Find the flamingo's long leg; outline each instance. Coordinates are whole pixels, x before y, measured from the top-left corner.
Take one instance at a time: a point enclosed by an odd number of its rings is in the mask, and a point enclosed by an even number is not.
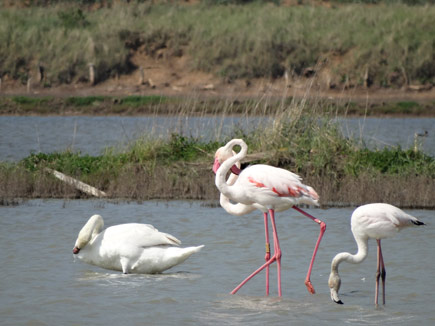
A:
[[[323,236],[326,229],[326,224],[322,221],[318,219],[307,213],[301,209],[293,205],[293,209],[297,210],[299,212],[312,220],[320,225],[320,232],[316,243],[310,263],[305,282],[307,289],[311,294],[314,294],[315,292],[314,288],[310,280],[310,278],[315,258],[321,241]]]
[[[266,247],[265,261],[268,262],[270,258],[270,245],[269,240],[268,221],[268,215],[266,211],[264,214],[265,238],[265,249]],[[270,295],[269,294],[269,265],[267,265],[266,268],[266,296]]]
[[[278,238],[274,215],[274,211],[275,210],[271,209],[269,211],[273,230],[274,244],[274,256],[277,262],[277,270],[278,290],[278,296],[282,297],[281,284],[281,251]]]
[[[276,227],[273,210],[269,210],[272,222],[274,242],[274,252],[273,256],[244,280],[235,288],[231,292],[231,294],[235,294],[238,290],[252,278],[265,268],[266,268],[266,273],[268,274],[269,265],[275,261],[279,262],[278,263],[278,292],[281,297],[281,280],[280,269],[281,265],[280,263],[281,251],[279,247],[279,244],[277,236]],[[268,278],[267,276],[266,290],[268,294]],[[268,229],[266,232],[267,236],[266,235],[266,240],[268,243]],[[267,213],[265,213],[265,218],[267,217]],[[267,258],[267,252],[266,255]]]
[[[380,250],[380,239],[377,239],[377,267],[376,276],[375,295],[375,305],[378,305],[379,283],[380,273],[380,259],[381,255]]]
[[[271,259],[264,264],[255,271],[250,275],[235,288],[231,291],[231,294],[233,294],[237,293],[238,290],[252,278],[265,268],[267,267],[276,260],[276,257],[272,255]]]
[[[380,275],[382,282],[382,288],[383,300],[383,304],[385,304],[385,288],[386,272],[383,257],[381,245],[381,241],[379,238],[378,243],[379,256],[380,270]]]

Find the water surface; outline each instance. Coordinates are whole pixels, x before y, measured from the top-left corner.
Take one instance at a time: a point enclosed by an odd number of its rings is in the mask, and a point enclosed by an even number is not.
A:
[[[84,154],[99,155],[108,147],[113,147],[118,150],[123,150],[129,144],[138,139],[143,138],[147,139],[166,138],[173,132],[187,136],[191,136],[204,141],[219,139],[229,136],[237,129],[248,131],[254,129],[259,125],[267,123],[268,117],[210,116],[199,117],[159,116],[119,117],[115,116],[101,117],[81,116],[75,117],[43,116],[0,116],[0,161],[13,161],[21,159],[32,153],[48,153],[67,150],[78,151]],[[355,118],[343,119],[338,119],[345,136],[354,138],[359,142],[366,144],[370,148],[380,148],[399,145],[403,148],[414,148],[414,134],[428,132],[428,137],[418,137],[419,147],[430,155],[435,156],[435,118]]]
[[[369,257],[360,265],[342,264],[340,268],[342,279],[341,298],[345,305],[337,305],[330,300],[327,282],[332,256],[343,250],[355,252],[356,247],[350,231],[349,219],[353,208],[307,209],[311,214],[327,222],[327,229],[321,245],[311,278],[317,293],[311,296],[305,289],[304,279],[320,227],[294,210],[277,214],[278,233],[283,253],[282,262],[282,299],[276,297],[276,267],[271,268],[271,297],[264,297],[264,274],[259,274],[235,295],[228,294],[243,278],[264,262],[264,232],[261,214],[257,211],[242,217],[229,216],[221,207],[211,208],[200,202],[179,201],[115,202],[95,200],[31,200],[16,206],[0,206],[0,271],[0,313],[1,325],[262,325],[434,325],[435,283],[433,279],[433,266],[435,251],[433,246],[434,232],[431,226],[435,211],[423,210],[408,210],[412,214],[426,222],[429,226],[404,230],[392,239],[383,240],[383,250],[387,272],[387,305],[376,308],[374,304],[374,278],[376,266],[375,241],[370,242]],[[79,230],[91,215],[96,213],[101,214],[107,226],[129,222],[151,223],[161,231],[170,233],[179,238],[185,246],[205,244],[202,251],[190,257],[186,262],[158,275],[123,275],[74,260],[72,249]]]

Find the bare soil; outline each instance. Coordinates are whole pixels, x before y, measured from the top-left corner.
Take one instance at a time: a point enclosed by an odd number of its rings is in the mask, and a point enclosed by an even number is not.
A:
[[[163,52],[151,57],[139,51],[131,59],[132,63],[138,68],[128,75],[122,75],[94,85],[88,83],[78,82],[72,84],[44,87],[44,80],[38,82],[33,77],[28,85],[14,80],[3,79],[0,85],[0,94],[5,95],[48,96],[60,97],[102,95],[109,96],[150,95],[158,95],[188,97],[193,96],[239,98],[250,98],[273,97],[318,98],[370,104],[377,103],[403,101],[414,101],[420,103],[435,103],[435,89],[429,85],[410,85],[397,89],[355,87],[354,85],[330,85],[331,76],[327,69],[317,71],[313,76],[299,78],[257,79],[229,81],[211,74],[195,71],[191,71],[188,67],[189,57],[185,55],[180,57],[168,56]]]

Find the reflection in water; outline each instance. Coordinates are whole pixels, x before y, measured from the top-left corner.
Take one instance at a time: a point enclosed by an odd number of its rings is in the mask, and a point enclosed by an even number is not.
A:
[[[82,276],[76,279],[79,281],[105,281],[111,284],[127,285],[128,284],[140,284],[145,281],[157,282],[164,281],[168,279],[182,279],[193,280],[201,276],[187,272],[166,273],[158,274],[139,274],[107,273],[103,273],[90,271],[86,271]]]

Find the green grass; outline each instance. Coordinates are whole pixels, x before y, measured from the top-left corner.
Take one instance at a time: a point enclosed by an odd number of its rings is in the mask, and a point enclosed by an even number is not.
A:
[[[97,71],[97,82],[116,75],[131,72],[135,67],[130,61],[131,52],[140,49],[152,57],[163,48],[166,56],[190,55],[189,65],[191,69],[209,72],[227,79],[266,77],[281,77],[286,69],[300,75],[306,67],[327,66],[331,69],[335,83],[346,81],[353,85],[362,85],[364,72],[368,69],[370,79],[377,86],[398,87],[407,83],[435,83],[433,44],[435,7],[431,5],[423,6],[410,6],[398,4],[367,6],[363,4],[351,4],[328,8],[321,6],[302,6],[286,7],[256,2],[243,5],[203,5],[151,4],[135,2],[129,5],[115,5],[92,11],[74,4],[44,7],[16,8],[3,8],[0,12],[0,54],[0,74],[25,81],[35,68],[37,62],[44,66],[50,85],[88,80],[88,64],[93,63]]]
[[[104,96],[87,96],[85,97],[68,97],[66,100],[66,104],[79,107],[82,106],[87,106],[92,105],[95,103],[101,102],[105,101],[108,98]]]
[[[420,151],[416,151],[412,149],[403,149],[399,147],[394,148],[386,148],[382,150],[375,150],[363,149],[349,153],[350,157],[345,166],[346,172],[352,175],[357,176],[368,171],[375,174],[378,173],[392,175],[412,176],[413,175],[423,175],[429,178],[435,178],[435,159],[432,157],[427,155]]]
[[[169,167],[178,164],[193,163],[197,164],[210,163],[215,151],[232,138],[244,138],[249,147],[249,153],[268,153],[256,161],[285,168],[305,176],[321,176],[330,178],[357,177],[363,173],[403,176],[419,175],[435,178],[435,159],[415,149],[403,149],[399,147],[385,148],[381,150],[373,150],[363,147],[352,140],[344,137],[338,125],[327,110],[320,110],[320,104],[310,105],[295,101],[276,110],[270,123],[263,125],[252,131],[246,132],[236,127],[232,130],[232,134],[224,139],[217,137],[207,141],[174,133],[170,134],[168,139],[140,138],[133,142],[123,149],[108,149],[101,155],[95,157],[67,151],[63,153],[46,153],[32,154],[21,162],[27,170],[34,171],[49,167],[74,176],[95,174],[106,172],[110,175],[119,175],[126,166],[138,165],[153,169],[156,165]]]
[[[258,116],[259,112],[269,112],[270,121],[249,132],[243,131],[236,126],[225,139],[218,135],[207,141],[175,133],[166,138],[154,138],[145,135],[122,148],[108,148],[101,155],[93,156],[71,151],[33,154],[16,163],[0,163],[0,198],[22,197],[26,198],[67,196],[74,198],[81,195],[77,190],[61,183],[46,172],[46,168],[55,169],[109,193],[112,198],[146,199],[155,198],[169,198],[212,199],[217,197],[217,191],[213,184],[212,168],[214,152],[232,138],[243,138],[249,146],[248,155],[255,154],[250,164],[263,163],[287,169],[300,175],[321,194],[322,201],[326,204],[337,202],[344,204],[380,201],[415,207],[433,207],[433,198],[429,195],[435,191],[435,159],[417,149],[404,149],[397,147],[371,150],[353,140],[344,137],[334,119],[333,109],[324,110],[325,104],[294,100],[273,106],[267,99],[246,108],[246,115]],[[226,102],[227,109],[219,112],[230,112],[233,104]],[[186,111],[179,116],[186,115],[190,113]]]
[[[167,97],[161,96],[156,96],[150,95],[152,96],[129,96],[125,97],[120,100],[120,103],[124,105],[133,106],[153,105],[160,104],[167,102],[169,100]]]
[[[12,101],[17,104],[21,105],[32,106],[40,106],[41,104],[45,104],[49,102],[49,101],[53,99],[50,97],[44,97],[40,98],[21,96],[14,96],[13,98],[12,96]]]

